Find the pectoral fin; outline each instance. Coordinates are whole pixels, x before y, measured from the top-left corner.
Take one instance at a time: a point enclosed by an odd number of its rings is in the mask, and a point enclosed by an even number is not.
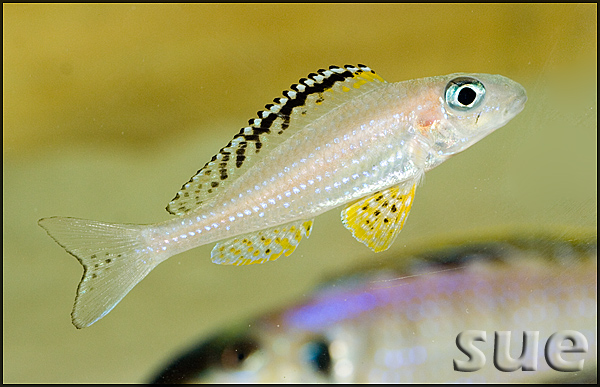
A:
[[[211,253],[211,258],[214,263],[227,265],[244,265],[257,264],[272,260],[276,260],[282,255],[289,256],[293,252],[300,242],[303,236],[309,237],[310,232],[312,228],[313,220],[303,220],[244,235],[218,243],[213,249]]]
[[[352,232],[353,236],[375,252],[385,251],[389,248],[403,227],[412,204],[417,183],[392,187],[376,193],[369,197],[364,198],[346,207],[341,213],[342,221],[345,227]]]

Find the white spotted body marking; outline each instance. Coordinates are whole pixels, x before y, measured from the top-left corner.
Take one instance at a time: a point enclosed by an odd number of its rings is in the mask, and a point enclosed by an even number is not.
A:
[[[180,252],[209,243],[218,242],[212,252],[213,263],[243,265],[260,263],[292,254],[304,236],[309,236],[315,216],[342,205],[347,205],[342,214],[343,223],[357,239],[376,252],[387,249],[403,227],[414,199],[415,189],[424,173],[453,155],[467,148],[506,123],[521,111],[526,100],[524,89],[517,83],[498,75],[476,74],[457,74],[389,84],[365,65],[340,67],[332,66],[302,79],[262,111],[184,185],[166,209],[178,218],[147,226],[121,225],[59,217],[42,219],[40,223],[57,242],[81,261],[85,269],[73,312],[73,322],[78,328],[90,325],[106,314],[157,264]]]

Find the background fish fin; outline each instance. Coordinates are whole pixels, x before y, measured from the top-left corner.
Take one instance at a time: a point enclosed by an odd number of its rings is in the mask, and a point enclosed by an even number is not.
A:
[[[341,213],[342,221],[345,227],[352,232],[354,237],[375,252],[385,251],[390,247],[403,227],[412,205],[417,183],[392,187],[361,199],[354,203],[347,206]]]
[[[347,65],[343,68],[331,66],[326,70],[322,69],[303,78],[298,83],[291,86],[289,90],[283,92],[283,97],[274,99],[274,103],[265,105],[265,110],[257,112],[258,117],[249,121],[249,126],[245,127],[201,169],[183,186],[166,208],[171,214],[180,215],[199,208],[252,166],[260,156],[265,154],[296,132],[333,109],[358,96],[383,86],[386,82],[367,66],[361,65],[355,66]]]
[[[309,237],[313,224],[313,220],[301,220],[253,233],[244,235],[218,243],[213,249],[211,253],[211,258],[214,263],[227,265],[245,265],[256,264],[278,259],[282,255],[288,256],[293,252],[300,242],[303,236]]]

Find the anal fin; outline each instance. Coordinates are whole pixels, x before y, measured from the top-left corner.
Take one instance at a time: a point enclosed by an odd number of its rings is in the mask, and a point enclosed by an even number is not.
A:
[[[417,183],[395,186],[376,193],[347,206],[341,213],[342,221],[345,227],[352,232],[354,237],[375,252],[385,251],[390,247],[403,227],[412,205]]]
[[[227,265],[244,265],[257,264],[278,259],[282,255],[289,256],[296,248],[304,236],[309,237],[313,224],[313,220],[301,220],[253,233],[239,236],[235,238],[220,242],[214,247],[211,253],[211,258],[214,263]]]

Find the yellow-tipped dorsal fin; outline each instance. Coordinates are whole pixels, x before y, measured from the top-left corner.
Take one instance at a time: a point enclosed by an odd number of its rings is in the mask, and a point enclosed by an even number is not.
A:
[[[378,88],[387,83],[366,65],[347,65],[342,68],[333,65],[326,70],[322,69],[310,74],[283,92],[283,98],[275,98],[273,104],[266,104],[265,109],[257,113],[257,118],[249,120],[249,125],[245,127],[201,169],[184,185],[167,207],[167,211],[178,216],[196,209],[212,199],[219,192],[250,168],[260,156],[266,154],[297,131],[333,109],[358,96]]]

